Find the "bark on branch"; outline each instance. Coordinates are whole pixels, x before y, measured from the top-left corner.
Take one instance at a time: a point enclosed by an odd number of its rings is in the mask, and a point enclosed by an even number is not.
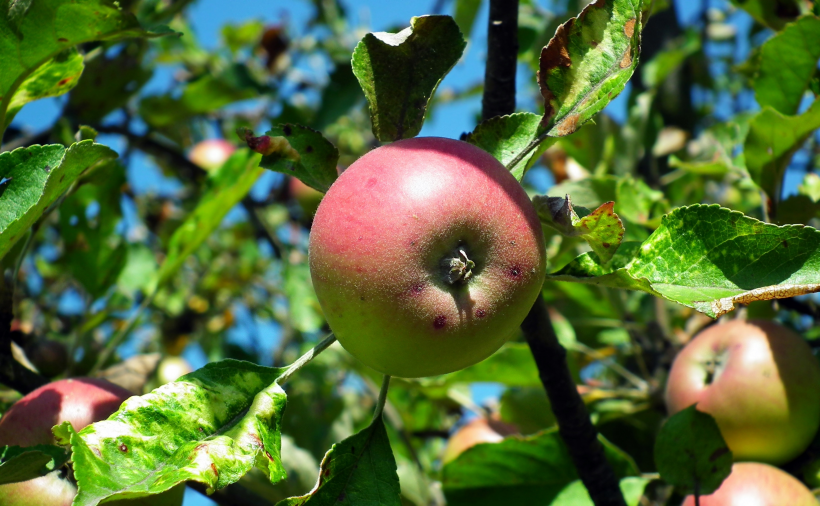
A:
[[[486,64],[482,105],[482,120],[513,113],[515,109],[517,57],[518,51],[518,0],[491,0],[489,11],[487,60]]]

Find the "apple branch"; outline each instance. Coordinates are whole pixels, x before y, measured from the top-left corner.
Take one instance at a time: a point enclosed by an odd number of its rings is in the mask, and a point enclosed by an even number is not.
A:
[[[489,11],[487,61],[485,70],[484,89],[482,101],[482,120],[486,120],[496,116],[500,116],[512,113],[515,109],[515,95],[518,45],[518,0],[491,0]]]
[[[551,406],[559,427],[559,432],[567,446],[580,478],[587,489],[591,498],[596,506],[624,506],[625,502],[619,487],[619,483],[613,469],[605,457],[604,449],[598,438],[598,433],[591,421],[587,410],[573,380],[566,361],[566,351],[559,342],[553,329],[544,298],[540,295],[521,326],[536,363],[540,378],[550,400]]]

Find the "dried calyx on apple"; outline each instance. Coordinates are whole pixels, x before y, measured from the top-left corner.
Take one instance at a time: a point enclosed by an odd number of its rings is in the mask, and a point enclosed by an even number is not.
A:
[[[670,372],[665,394],[667,407],[671,415],[696,403],[698,410],[713,416],[736,460],[750,460],[778,465],[789,461],[804,451],[813,439],[820,425],[820,364],[803,338],[793,331],[774,322],[754,320],[735,320],[711,326],[696,336],[676,357]]]
[[[518,181],[490,154],[468,143],[442,138],[415,138],[398,141],[371,151],[352,164],[331,187],[318,208],[310,235],[310,264],[312,280],[329,325],[345,349],[367,365],[383,373],[401,377],[420,377],[447,373],[475,364],[495,352],[518,328],[538,295],[545,276],[546,251],[540,223],[530,200]]]

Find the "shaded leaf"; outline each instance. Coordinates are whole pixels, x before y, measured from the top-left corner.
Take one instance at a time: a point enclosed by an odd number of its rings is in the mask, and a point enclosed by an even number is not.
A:
[[[790,24],[786,25],[782,31],[763,44],[761,48],[759,72],[754,80],[755,96],[761,107],[770,106],[782,114],[793,115],[797,113],[801,101],[817,69],[818,59],[820,59],[820,18],[813,16],[805,16]]]
[[[786,23],[791,22],[801,14],[801,9],[799,0],[730,0],[733,4],[749,13],[755,20],[763,25],[775,30],[779,30],[784,27]]]
[[[820,100],[816,100],[804,114],[797,116],[787,116],[767,106],[752,119],[744,147],[747,170],[752,178],[768,195],[772,199],[779,199],[784,175],[793,155],[802,145],[813,131],[820,127]]]
[[[731,473],[732,461],[732,453],[726,444],[713,417],[708,414],[697,411],[694,404],[669,418],[661,428],[655,444],[655,463],[663,480],[681,489],[683,493],[691,493],[695,491],[701,495],[712,494]]]
[[[678,41],[674,47],[658,52],[651,60],[643,63],[641,75],[644,87],[649,88],[660,86],[672,72],[678,68],[685,62],[687,58],[699,51],[701,47],[701,42],[699,33],[695,30],[688,30],[682,40]]]
[[[253,150],[264,155],[258,165],[263,168],[296,177],[309,186],[323,193],[327,191],[338,175],[336,167],[339,156],[338,149],[319,132],[301,125],[279,124],[273,126],[264,136],[255,137],[248,128],[240,128],[237,133]]]
[[[0,54],[8,57],[0,58],[0,130],[9,123],[6,113],[18,90],[19,85],[24,82],[42,65],[52,61],[60,53],[78,44],[91,41],[104,40],[108,41],[131,37],[152,37],[174,33],[165,28],[149,31],[142,28],[134,15],[112,2],[101,0],[90,0],[79,2],[64,0],[39,0],[35,2],[15,2],[10,11],[0,10]]]
[[[75,506],[93,506],[110,496],[122,499],[143,497],[164,492],[185,481],[201,482],[211,491],[233,484],[255,465],[265,472],[273,483],[285,478],[280,455],[280,423],[286,400],[285,392],[274,381],[282,370],[234,360],[224,360],[206,366],[141,397],[131,397],[107,420],[91,424],[77,433],[67,422],[54,429],[59,440],[70,438],[79,493],[74,502]]]
[[[454,20],[458,26],[462,34],[467,38],[469,38],[483,0],[455,0],[454,16]]]
[[[572,18],[558,28],[555,35],[541,52],[538,76],[538,83],[545,101],[544,125],[551,124],[549,135],[555,137],[571,134],[603,108],[621,92],[637,66],[640,49],[641,15],[642,0],[598,0],[588,5],[576,18]]]
[[[305,496],[291,498],[277,503],[277,506],[298,506],[302,505],[319,506],[323,505],[376,506],[398,506],[402,504],[396,465],[382,417],[378,417],[369,427],[333,446],[326,454],[320,467],[318,480],[313,490]]]
[[[531,152],[513,167],[508,167],[512,174],[520,181],[529,167],[533,165],[544,151],[551,145],[555,143],[555,139],[541,137],[544,132],[541,126],[541,117],[532,113],[516,113],[511,115],[494,117],[481,122],[472,133],[466,136],[463,140],[477,146],[490,153],[505,166],[509,164],[532,143],[540,139],[540,145]]]
[[[507,386],[540,386],[541,384],[529,347],[524,343],[518,343],[508,342],[501,349],[486,359],[474,365],[441,377],[445,384],[450,385],[461,383],[486,382],[499,382]]]
[[[461,57],[466,43],[455,21],[449,16],[430,15],[412,18],[409,27],[396,34],[381,32],[367,34],[356,46],[352,59],[353,71],[369,103],[373,132],[376,138],[385,143],[415,136],[421,129],[429,102],[439,83]]]
[[[739,304],[790,297],[820,291],[820,230],[800,225],[775,226],[716,205],[696,205],[679,208],[664,216],[660,227],[642,244],[624,243],[610,265],[604,265],[586,252],[547,279],[581,282],[598,285],[644,291],[696,309],[714,318],[731,311]]]
[[[11,483],[26,481],[42,476],[61,467],[68,462],[70,455],[64,448],[51,445],[38,445],[29,447],[7,446],[0,450],[0,485]]]
[[[61,145],[33,146],[8,152],[0,153],[0,177],[4,181],[0,186],[0,257],[4,256],[11,248],[43,214],[48,206],[52,204],[74,181],[83,172],[94,165],[117,157],[117,153],[105,146],[86,140],[72,145],[67,149]]]
[[[263,170],[258,165],[259,157],[248,150],[242,149],[236,151],[211,177],[209,190],[203,194],[198,205],[189,215],[183,224],[175,231],[170,240],[166,257],[158,273],[158,283],[161,284],[175,274],[187,257],[197,249],[220,224],[225,216],[250,190]]]
[[[598,256],[601,262],[605,264],[614,256],[623,239],[625,229],[619,217],[614,211],[614,202],[606,202],[593,211],[584,210],[585,214],[582,218],[578,216],[572,204],[571,197],[567,195],[563,197],[534,196],[533,203],[543,224],[553,228],[563,235],[570,237],[580,237],[584,239]]]
[[[444,466],[442,482],[448,505],[453,506],[469,505],[474,506],[505,504],[549,505],[560,494],[562,490],[576,480],[578,476],[567,448],[556,429],[550,429],[529,437],[511,436],[498,443],[479,444],[466,450],[453,461]],[[618,477],[638,475],[638,469],[628,456],[601,438],[606,455]]]

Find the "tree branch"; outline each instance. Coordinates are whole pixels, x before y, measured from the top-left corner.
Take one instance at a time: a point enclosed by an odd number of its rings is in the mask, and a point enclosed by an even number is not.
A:
[[[482,101],[482,120],[515,112],[517,56],[518,50],[518,0],[491,0],[488,27],[488,43],[483,96]]]
[[[573,380],[566,361],[566,351],[560,344],[554,331],[543,297],[540,294],[533,307],[521,326],[536,363],[541,381],[546,390],[559,427],[559,432],[567,446],[580,478],[587,489],[591,498],[596,506],[625,506],[625,502],[619,487],[619,483],[612,467],[605,458],[604,449],[598,438],[598,434],[590,419],[589,415]]]

